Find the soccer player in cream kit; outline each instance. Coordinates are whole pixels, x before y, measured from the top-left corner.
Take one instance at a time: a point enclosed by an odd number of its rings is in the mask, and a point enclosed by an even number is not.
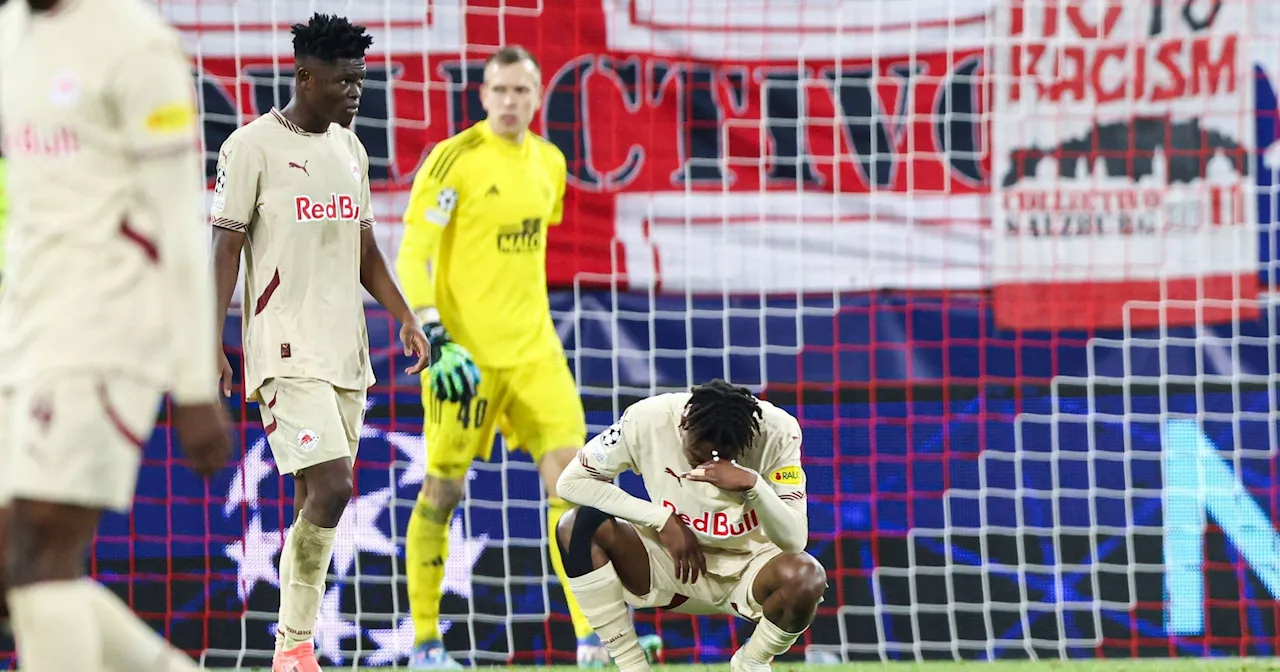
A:
[[[282,110],[272,109],[232,134],[220,148],[211,216],[215,229],[214,260],[219,316],[225,316],[236,284],[242,250],[246,258],[243,328],[246,397],[258,403],[267,439],[279,471],[295,476],[295,521],[288,531],[280,559],[281,602],[273,671],[278,672],[317,672],[313,635],[332,555],[336,528],[353,491],[353,468],[361,432],[367,389],[372,383],[362,286],[401,323],[400,336],[406,353],[419,358],[406,372],[415,374],[427,366],[428,346],[421,326],[406,302],[375,242],[367,153],[349,126],[356,115],[366,73],[364,56],[372,41],[363,27],[336,16],[318,14],[292,28],[295,57],[295,98]],[[223,394],[230,394],[231,370],[223,355]]]
[[[204,184],[191,65],[174,30],[143,0],[11,0],[0,9],[0,123],[12,202],[6,241],[7,263],[0,303],[0,504],[11,520],[0,524],[0,547],[5,547],[3,589],[23,671],[32,672],[198,670],[192,659],[168,645],[109,591],[83,574],[101,511],[128,512],[132,503],[144,444],[151,436],[164,395],[171,397],[171,426],[199,473],[208,475],[224,465],[230,450],[229,422],[217,394],[213,292],[207,261],[208,230],[204,222]]]
[[[825,571],[805,550],[808,535],[805,478],[801,462],[802,435],[798,422],[789,413],[753,396],[748,390],[716,379],[685,393],[662,394],[632,404],[617,423],[589,441],[559,479],[559,493],[579,508],[563,517],[556,532],[571,586],[587,617],[623,672],[650,669],[629,618],[627,605],[696,614],[729,614],[757,623],[753,636],[732,656],[729,668],[735,672],[768,671],[774,656],[787,652],[812,621],[826,588]],[[650,500],[634,497],[612,482],[627,469],[641,475]]]

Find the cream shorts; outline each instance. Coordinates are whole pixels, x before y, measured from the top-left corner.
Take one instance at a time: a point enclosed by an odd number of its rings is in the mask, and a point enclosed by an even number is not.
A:
[[[126,513],[132,506],[144,445],[153,433],[165,391],[158,386],[127,378],[97,374],[73,374],[0,391],[0,493],[0,508],[17,498],[67,504]]]
[[[637,596],[624,589],[625,602],[636,608],[662,608],[685,614],[728,614],[757,623],[763,616],[762,606],[755,599],[752,588],[757,576],[769,561],[783,552],[780,548],[774,547],[741,559],[717,557],[714,563],[720,573],[701,576],[692,584],[683,583],[678,578],[673,560],[652,529],[635,525],[648,555],[651,584],[649,594]],[[708,565],[714,561],[709,556]]]
[[[259,405],[265,432],[278,469],[283,474],[293,474],[306,468],[341,458],[348,458],[354,463],[358,450],[366,402],[366,391],[341,389],[321,380],[309,378],[271,378],[259,387],[262,401]]]

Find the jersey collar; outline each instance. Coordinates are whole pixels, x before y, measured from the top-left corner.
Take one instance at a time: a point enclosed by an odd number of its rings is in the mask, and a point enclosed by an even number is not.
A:
[[[277,122],[288,130],[299,135],[306,136],[330,135],[331,129],[326,129],[323,134],[309,132],[289,120],[276,108],[272,106],[269,113]]]
[[[523,141],[518,145],[496,134],[492,129],[487,119],[481,121],[477,124],[487,141],[490,141],[492,145],[499,148],[504,151],[516,153],[523,155],[527,154],[529,145],[531,141],[530,135],[533,131],[526,131]]]

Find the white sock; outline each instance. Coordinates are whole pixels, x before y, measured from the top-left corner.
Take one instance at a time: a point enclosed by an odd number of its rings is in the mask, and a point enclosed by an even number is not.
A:
[[[24,672],[100,672],[103,668],[103,638],[92,604],[94,599],[92,590],[85,580],[43,582],[10,589],[7,594],[17,651]]]
[[[803,632],[791,633],[784,631],[766,618],[762,618],[749,639],[742,647],[743,661],[750,664],[769,665],[775,656],[786,653]]]
[[[279,619],[283,619],[286,596],[286,589],[290,584],[293,575],[294,555],[292,548],[289,542],[289,532],[286,532],[286,536],[279,559],[278,567],[279,571],[280,599]],[[280,626],[278,620],[275,636],[275,648],[276,652],[284,650],[285,640],[284,628]]]
[[[200,669],[189,656],[172,646],[143,621],[108,589],[92,581],[86,580],[91,590],[93,612],[97,620],[102,638],[105,667],[113,672],[131,672],[143,670],[150,672],[196,672]]]
[[[331,561],[336,528],[320,528],[300,516],[289,531],[285,542],[286,554],[290,554],[289,570],[282,572],[288,575],[287,583],[282,579],[281,592],[281,604],[278,629],[284,632],[283,649],[290,650],[301,644],[311,642],[325,588],[325,581]]]
[[[581,577],[569,577],[569,586],[587,620],[608,650],[621,672],[647,671],[651,668],[641,647],[629,614],[621,582],[613,566],[609,563]]]

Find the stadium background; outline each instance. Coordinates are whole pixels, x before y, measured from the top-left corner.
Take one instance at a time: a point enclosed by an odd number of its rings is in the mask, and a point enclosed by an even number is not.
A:
[[[565,150],[573,177],[563,226],[548,235],[552,307],[596,431],[637,398],[723,375],[795,412],[805,427],[811,550],[829,570],[831,589],[797,656],[812,660],[1273,654],[1277,643],[1278,548],[1269,521],[1280,515],[1280,483],[1275,462],[1275,334],[1268,290],[1245,306],[1261,310],[1225,324],[1017,332],[998,327],[990,270],[993,125],[983,79],[999,41],[995,4],[977,0],[921,1],[482,0],[474,3],[163,0],[160,8],[184,31],[195,60],[210,178],[218,144],[236,126],[289,98],[288,24],[319,8],[367,21],[376,39],[357,130],[371,154],[382,242],[393,255],[407,186],[430,145],[481,116],[475,89],[482,59],[497,43],[520,42],[540,56],[549,87],[541,130]],[[274,564],[290,504],[262,439],[257,410],[235,398],[242,422],[236,464],[206,485],[184,470],[163,426],[149,442],[134,514],[105,520],[91,569],[176,642],[216,667],[267,663],[277,602]],[[403,663],[412,639],[404,587],[402,539],[424,464],[417,381],[401,374],[393,324],[371,306],[370,333],[378,377],[357,471],[357,497],[343,521],[318,635],[318,647],[334,665]],[[499,455],[469,476],[466,506],[454,525],[444,607],[447,646],[477,663],[572,661],[574,644],[559,588],[548,564],[537,474],[524,457]],[[1267,150],[1280,138],[1275,107],[1280,43],[1254,33],[1242,70],[1249,179],[1257,185],[1258,252],[1247,275],[1269,290],[1276,174]],[[638,627],[664,636],[667,661],[723,662],[751,630],[740,621],[643,613]],[[1203,531],[1170,530],[1167,489],[1174,473],[1193,473],[1188,501],[1213,513]],[[883,78],[837,101],[816,95],[829,68]],[[1195,479],[1221,463],[1242,486],[1214,489]],[[228,320],[225,343],[239,344],[238,320]],[[1197,442],[1201,429],[1221,454]]]

